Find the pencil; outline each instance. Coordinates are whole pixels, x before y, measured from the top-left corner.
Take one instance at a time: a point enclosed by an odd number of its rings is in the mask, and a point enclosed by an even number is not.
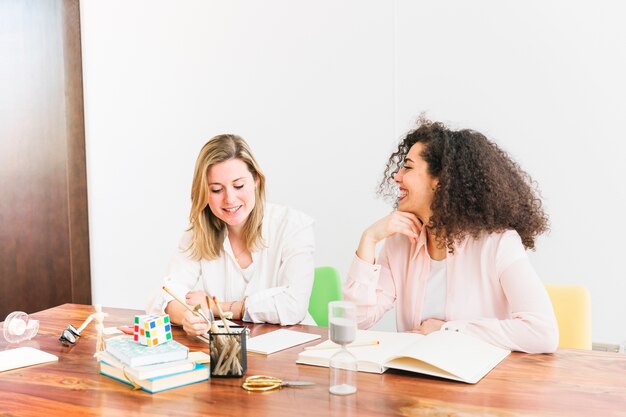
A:
[[[211,322],[212,324],[215,320],[215,318],[211,310],[211,306],[209,297],[205,292],[205,300],[207,304],[208,311],[210,314],[212,319]]]
[[[326,345],[322,346],[322,344],[317,344],[319,345],[306,347],[305,346],[304,350],[319,350],[338,349],[342,346],[338,345]],[[346,348],[357,347],[361,347],[378,345],[381,343],[378,341],[369,341],[367,342],[357,342],[346,345]]]
[[[208,295],[210,296],[214,303],[217,309],[221,319],[224,325],[224,327],[227,333],[231,333],[231,332],[226,319],[223,311],[215,296],[213,296],[209,293]]]
[[[163,286],[162,289],[170,295],[183,306],[188,310],[192,312],[194,315],[198,315],[204,319],[209,325],[210,323],[209,319],[205,316],[202,310],[195,310],[185,302],[178,297],[170,291],[167,287]]]

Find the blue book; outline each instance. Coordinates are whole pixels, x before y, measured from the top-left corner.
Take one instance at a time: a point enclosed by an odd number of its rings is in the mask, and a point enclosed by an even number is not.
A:
[[[135,379],[131,377],[121,369],[102,360],[99,363],[100,373],[104,375],[120,381],[130,385],[134,385],[138,386],[143,390],[150,393],[155,393],[207,380],[209,379],[210,371],[208,367],[202,364],[195,364],[194,368],[189,370],[147,379]]]
[[[188,353],[188,348],[175,340],[171,340],[163,344],[151,347],[143,345],[133,340],[133,336],[122,336],[106,340],[106,351],[125,364],[131,367],[135,367],[160,363],[187,359]]]

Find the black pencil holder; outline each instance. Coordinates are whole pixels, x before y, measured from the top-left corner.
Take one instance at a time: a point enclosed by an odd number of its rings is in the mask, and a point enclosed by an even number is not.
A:
[[[238,328],[236,332],[231,332],[209,333],[210,339],[210,367],[211,377],[230,377],[234,378],[241,377],[245,374],[247,367],[247,353],[246,340],[247,336],[246,327]]]

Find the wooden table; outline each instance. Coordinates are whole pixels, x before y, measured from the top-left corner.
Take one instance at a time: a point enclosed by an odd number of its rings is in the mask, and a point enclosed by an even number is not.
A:
[[[296,357],[304,345],[267,356],[248,354],[248,375],[267,374],[290,380],[305,380],[317,383],[313,388],[298,389],[292,388],[263,393],[249,393],[240,388],[241,379],[215,379],[155,394],[130,390],[129,386],[99,374],[93,354],[95,349],[95,326],[91,325],[86,329],[77,344],[69,348],[64,347],[57,341],[61,331],[69,322],[78,327],[93,310],[91,306],[67,304],[33,314],[32,318],[40,320],[40,328],[36,338],[18,345],[36,347],[59,357],[59,361],[0,373],[0,416],[74,416],[109,415],[113,416],[144,415],[185,416],[209,415],[222,416],[319,416],[328,415],[351,416],[429,416],[442,415],[465,416],[626,416],[626,355],[613,353],[576,350],[561,350],[551,355],[533,355],[513,353],[476,385],[472,385],[391,370],[382,375],[358,373],[358,393],[346,398],[328,394],[328,369],[295,364]],[[109,315],[104,323],[106,327],[131,324],[136,310],[105,308]],[[174,329],[174,338],[195,350],[207,350],[208,345],[186,335],[179,329]],[[326,339],[326,329],[312,326],[291,326],[292,329],[321,334]],[[251,335],[255,336],[276,329],[274,325],[252,325]],[[1,340],[0,350],[16,347]]]

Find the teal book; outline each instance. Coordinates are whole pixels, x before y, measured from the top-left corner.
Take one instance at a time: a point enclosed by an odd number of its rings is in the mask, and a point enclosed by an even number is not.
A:
[[[189,370],[147,379],[136,379],[132,377],[122,369],[110,364],[102,359],[99,363],[100,373],[104,375],[120,381],[130,385],[134,385],[138,386],[143,390],[150,393],[155,393],[207,380],[209,379],[210,371],[208,367],[202,364],[195,364],[194,368]]]
[[[152,347],[146,346],[134,341],[132,336],[122,336],[106,340],[106,351],[125,364],[131,367],[135,367],[160,363],[187,359],[188,353],[188,348],[174,340]]]
[[[194,369],[195,365],[194,361],[188,359],[186,360],[174,361],[136,367],[131,367],[120,361],[108,352],[100,352],[97,359],[101,362],[105,362],[119,369],[123,369],[130,378],[137,379],[148,379],[186,371]]]

